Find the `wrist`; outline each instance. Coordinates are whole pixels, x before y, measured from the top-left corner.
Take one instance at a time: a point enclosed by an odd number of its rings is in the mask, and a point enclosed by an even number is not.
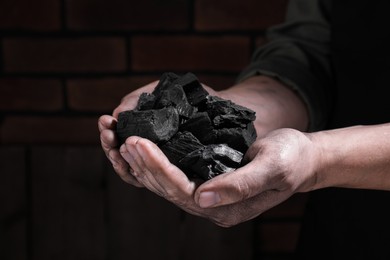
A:
[[[310,134],[313,141],[318,151],[318,163],[316,169],[316,175],[317,183],[315,189],[330,187],[357,188],[362,189],[373,189],[390,190],[390,162],[388,159],[390,155],[390,142],[388,138],[388,133],[390,133],[390,124],[382,124],[384,125],[362,126],[356,126],[318,132]]]
[[[308,135],[312,142],[314,148],[316,161],[315,166],[314,172],[315,178],[315,184],[312,188],[313,191],[318,189],[337,186],[337,178],[330,173],[334,172],[329,170],[333,167],[336,162],[336,158],[338,157],[338,153],[337,148],[332,145],[328,131],[318,131],[320,132],[309,133]]]

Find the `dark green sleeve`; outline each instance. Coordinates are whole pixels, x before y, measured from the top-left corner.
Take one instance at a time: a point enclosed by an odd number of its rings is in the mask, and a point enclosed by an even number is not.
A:
[[[265,75],[275,77],[289,86],[299,94],[306,103],[310,114],[310,131],[322,129],[326,125],[331,107],[332,77],[330,58],[330,24],[328,19],[331,1],[329,0],[290,0],[285,23],[271,28],[267,32],[267,37],[269,43],[255,51],[250,65],[243,71],[239,77],[239,82],[254,75]]]

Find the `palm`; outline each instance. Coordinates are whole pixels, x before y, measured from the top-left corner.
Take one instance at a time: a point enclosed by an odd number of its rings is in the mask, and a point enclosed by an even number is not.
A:
[[[143,138],[133,136],[126,139],[126,144],[121,147],[120,152],[123,157],[132,169],[132,175],[143,185],[149,190],[173,203],[188,213],[206,218],[221,226],[231,226],[253,218],[257,216],[277,203],[285,200],[291,195],[286,192],[273,191],[266,191],[253,197],[238,203],[212,208],[202,208],[196,203],[195,196],[197,189],[202,186],[194,181],[188,179],[186,175],[178,168],[174,165],[170,163],[168,159],[156,145],[148,140]],[[236,174],[233,172],[224,174],[215,178],[215,179],[227,177]]]

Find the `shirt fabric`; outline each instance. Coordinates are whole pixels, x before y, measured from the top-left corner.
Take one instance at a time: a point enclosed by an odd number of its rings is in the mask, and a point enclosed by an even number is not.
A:
[[[290,0],[285,23],[271,28],[268,32],[269,43],[255,51],[251,64],[240,74],[239,81],[249,77],[262,74],[274,77],[280,80],[299,94],[307,105],[310,116],[310,131],[343,127],[361,124],[375,124],[390,122],[389,84],[388,79],[390,72],[390,31],[388,27],[390,23],[390,1],[386,0]],[[310,193],[297,253],[297,259],[390,259],[390,192],[381,191],[329,188]]]

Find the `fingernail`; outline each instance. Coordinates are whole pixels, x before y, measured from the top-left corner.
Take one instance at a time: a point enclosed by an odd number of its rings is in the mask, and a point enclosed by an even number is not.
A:
[[[199,206],[203,208],[207,208],[212,206],[215,205],[221,201],[219,194],[211,191],[208,191],[200,193],[199,202]]]

